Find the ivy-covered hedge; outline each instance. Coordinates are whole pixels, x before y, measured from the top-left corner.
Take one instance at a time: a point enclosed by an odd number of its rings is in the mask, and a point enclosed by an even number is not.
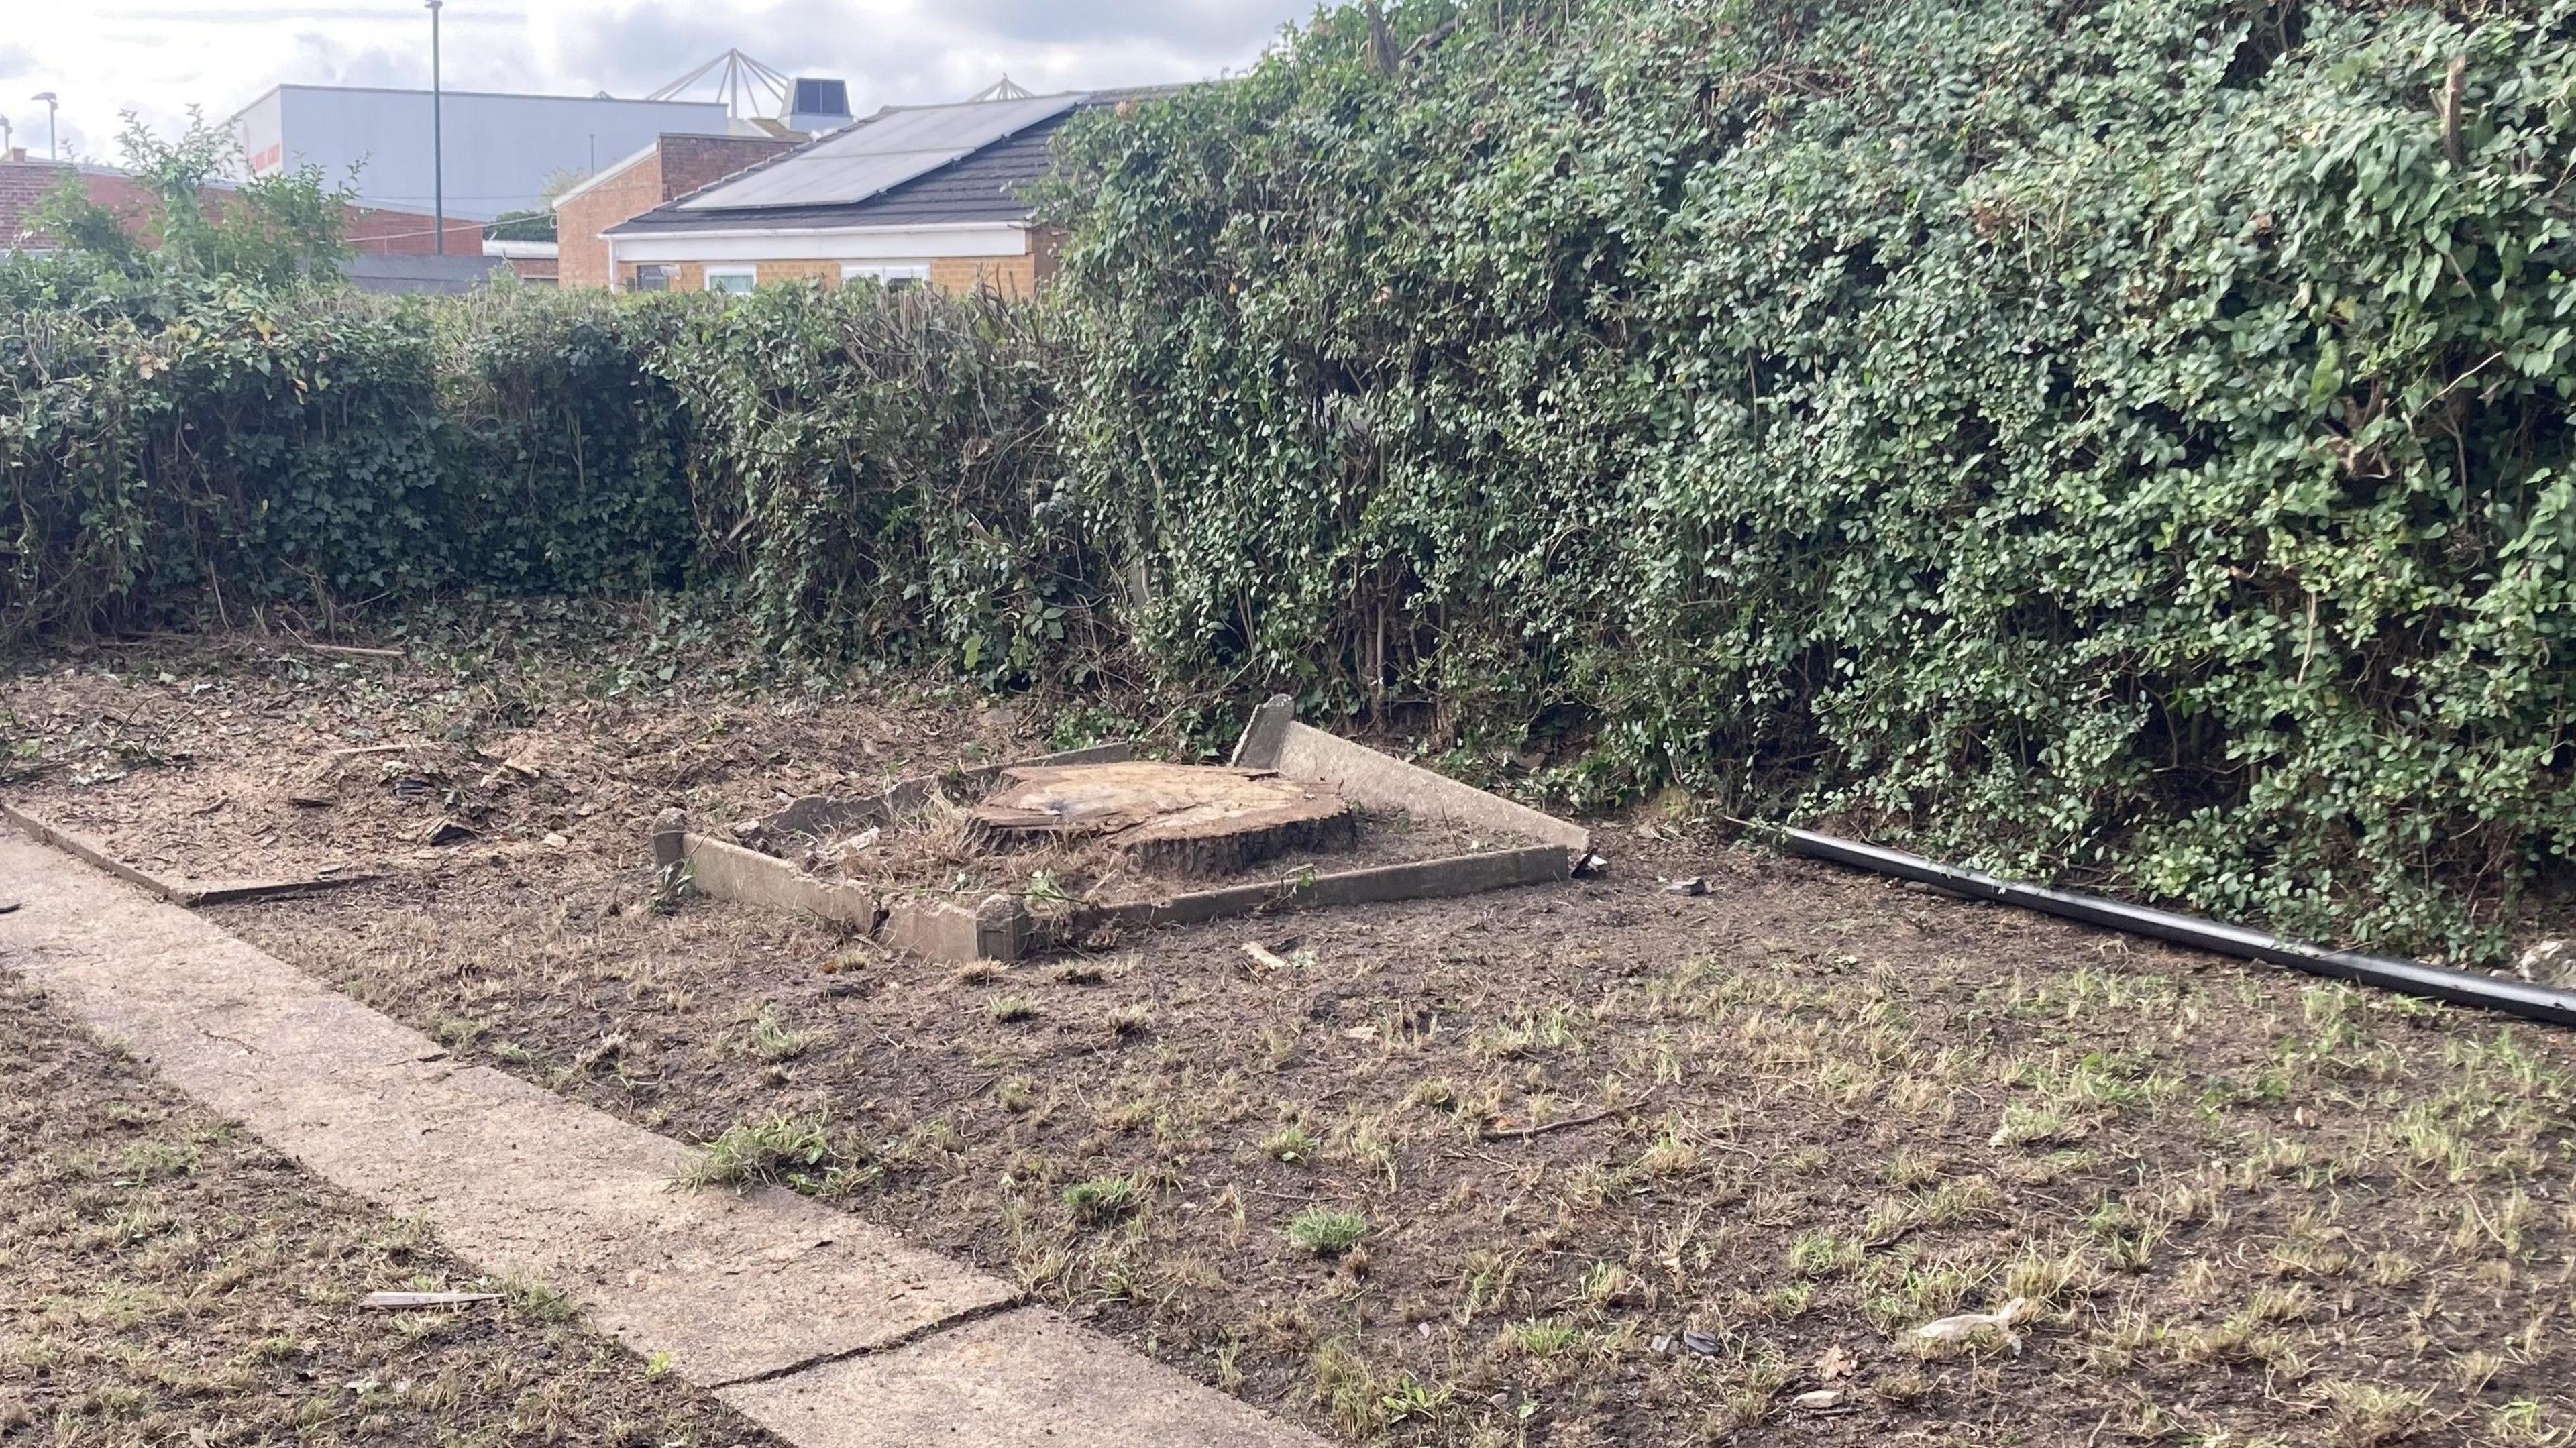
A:
[[[2548,4],[1682,0],[1407,0],[1326,12],[1240,80],[1094,112],[1066,128],[1048,214],[1069,232],[1044,305],[786,287],[746,299],[500,294],[430,307],[182,282],[95,284],[54,263],[0,262],[0,637],[276,599],[335,606],[456,586],[567,592],[725,582],[779,647],[945,661],[999,687],[1115,672],[1181,702],[1285,687],[1494,762],[1516,755],[1557,792],[1598,803],[1675,779],[1748,808],[1822,816],[2015,871],[2070,876],[2347,941],[2489,959],[2576,838],[2567,726],[2576,516],[2566,407],[2576,374],[2567,156],[2576,153],[2576,7]]]
[[[1046,520],[1054,489],[1053,366],[1034,312],[996,299],[789,287],[747,299],[499,291],[422,306],[314,289],[272,294],[181,279],[102,287],[22,263],[1,270],[0,350],[0,460],[11,489],[0,505],[0,644],[56,627],[124,629],[192,608],[235,619],[274,601],[330,611],[469,586],[513,592],[628,591],[740,580],[762,637],[800,652],[945,657],[997,686],[1028,684],[1082,606],[1084,560],[1069,531]]]
[[[1348,703],[1407,702],[1486,741],[1550,750],[1563,785],[1596,798],[1666,774],[1724,794],[1751,790],[2021,872],[2121,875],[2130,888],[2326,936],[2471,953],[2492,948],[2515,883],[2561,863],[2576,831],[2569,751],[2571,311],[2568,158],[2576,141],[2576,12],[2569,7],[1907,0],[1433,4],[1332,12],[1243,80],[1077,126],[1055,209],[1074,230],[1062,283],[1086,368],[1068,382],[1070,466],[1102,537],[1132,540],[1140,653],[1172,684],[1250,672]]]

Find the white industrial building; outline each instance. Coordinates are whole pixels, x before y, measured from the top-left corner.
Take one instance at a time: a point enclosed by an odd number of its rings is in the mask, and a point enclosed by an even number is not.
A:
[[[444,201],[448,216],[487,220],[507,211],[538,208],[546,181],[564,172],[584,176],[652,144],[661,133],[724,134],[753,123],[734,120],[721,101],[639,100],[450,91],[443,95]],[[334,183],[354,173],[356,200],[363,205],[427,212],[433,205],[432,97],[430,91],[289,84],[271,89],[232,119],[254,175],[307,165],[319,166]]]

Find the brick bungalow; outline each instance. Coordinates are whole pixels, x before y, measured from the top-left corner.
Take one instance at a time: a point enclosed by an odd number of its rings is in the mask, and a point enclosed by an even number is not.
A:
[[[757,136],[665,133],[652,144],[607,167],[552,202],[557,224],[559,280],[562,286],[609,287],[608,244],[602,234],[612,226],[715,183],[792,148],[799,139]]]
[[[931,285],[953,293],[985,287],[1027,296],[1052,269],[1053,241],[1035,228],[1024,188],[1047,172],[1055,129],[1087,106],[1115,101],[1123,92],[1024,97],[936,106],[889,107],[839,132],[823,135],[719,182],[605,229],[606,266],[618,290],[742,290],[779,281],[808,278],[830,285],[865,275],[890,286]]]

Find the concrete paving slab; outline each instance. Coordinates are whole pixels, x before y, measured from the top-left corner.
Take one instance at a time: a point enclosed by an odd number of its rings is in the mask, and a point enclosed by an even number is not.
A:
[[[0,837],[0,874],[23,907],[0,917],[0,962],[25,974],[101,1035],[121,1042],[180,1086],[323,1176],[402,1214],[423,1214],[444,1241],[491,1272],[526,1272],[582,1305],[597,1323],[701,1385],[716,1386],[891,1344],[1015,1300],[1013,1288],[832,1209],[786,1193],[683,1192],[670,1188],[690,1149],[487,1067],[459,1069],[438,1045],[194,916],[29,841]]]
[[[892,1351],[863,1355],[770,1381],[724,1388],[718,1396],[771,1430],[810,1448],[1230,1448],[1320,1448],[1320,1440],[1040,1308],[1022,1308],[960,1325]]]

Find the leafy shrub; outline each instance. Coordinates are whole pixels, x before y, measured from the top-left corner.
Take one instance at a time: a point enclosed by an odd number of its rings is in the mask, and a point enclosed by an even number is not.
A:
[[[782,651],[946,663],[996,688],[1133,680],[1211,725],[1227,699],[1287,686],[1318,716],[1365,715],[1477,762],[1539,758],[1541,788],[1594,805],[1677,780],[1739,808],[1818,817],[2009,872],[2076,877],[2340,942],[2490,960],[2576,840],[2566,649],[2576,630],[2576,307],[2566,155],[2576,138],[2576,13],[2568,4],[2146,3],[1398,0],[1381,41],[1362,9],[1324,10],[1242,79],[1094,111],[1063,131],[1048,215],[1067,230],[1051,302],[776,287],[747,298],[494,295],[406,307],[74,258],[0,260],[0,642],[52,628],[124,627],[183,609],[334,608],[465,585],[537,593],[720,585]]]
[[[1056,498],[1053,355],[1039,314],[987,293],[956,299],[858,284],[827,292],[807,286],[767,288],[731,305],[697,311],[687,332],[654,354],[657,373],[684,398],[696,430],[695,476],[701,481],[701,533],[747,581],[755,623],[766,636],[813,653],[943,660],[993,684],[1026,684],[1054,657],[1096,588],[1095,570]]]
[[[1325,13],[1242,80],[1078,120],[1062,145],[1063,294],[1081,364],[1065,381],[1067,458],[1146,665],[1175,692],[1244,676],[1289,684],[1323,710],[1377,710],[1446,743],[1548,754],[1554,786],[1599,801],[1669,777],[2025,872],[2119,875],[2146,892],[2307,932],[2475,955],[2493,950],[2517,880],[2566,856],[2571,559],[2569,218],[2576,14],[2563,4],[2432,8],[2185,0],[2113,7],[1932,1],[1545,6],[1425,0],[1390,10],[1391,52],[1355,8]]]

